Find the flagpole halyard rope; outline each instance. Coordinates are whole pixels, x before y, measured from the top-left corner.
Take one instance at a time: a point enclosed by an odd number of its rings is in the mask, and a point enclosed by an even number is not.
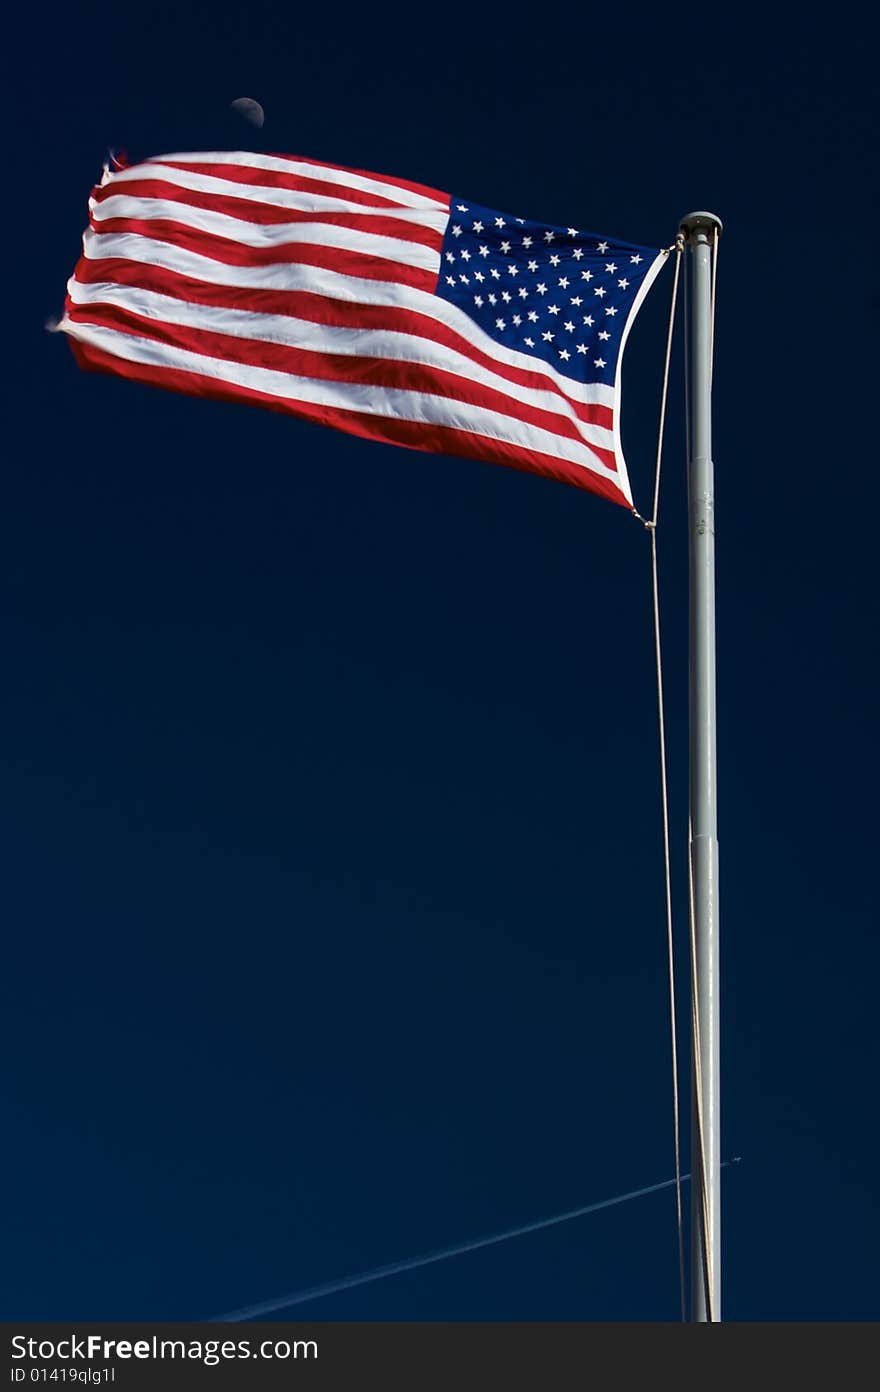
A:
[[[647,520],[636,514],[650,534],[651,552],[654,631],[659,738],[667,939],[672,1072],[675,1171],[681,1320],[686,1321],[686,1302],[680,1137],[679,1073],[678,1068],[670,852],[664,694],[662,663],[657,546],[657,530],[660,480],[671,352],[681,263],[684,247],[683,237],[680,233],[675,244],[676,257],[666,346],[651,519]]]
[[[699,1160],[699,1172],[696,1179],[699,1183],[702,1217],[701,1246],[702,1250],[706,1308],[708,1322],[714,1322],[712,1299],[713,1284],[711,1263],[712,1257],[709,1241],[708,1181],[706,1171],[701,1070],[697,1066],[694,1070],[694,1084]],[[689,930],[690,934],[692,1021],[693,1052],[696,1059],[702,1058],[701,1036],[697,993],[696,958],[696,932],[693,878],[693,846],[692,825],[689,818],[688,831]]]
[[[658,433],[658,438],[652,511],[652,529],[656,528],[658,517],[660,480],[668,387],[671,352],[681,264],[684,250],[684,236],[679,232],[674,248],[676,252],[675,266],[668,326],[661,405]]]

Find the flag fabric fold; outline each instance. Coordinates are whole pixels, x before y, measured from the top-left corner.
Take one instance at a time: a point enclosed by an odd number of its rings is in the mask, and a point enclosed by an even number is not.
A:
[[[620,436],[621,362],[629,329],[667,253],[582,231],[513,217],[417,183],[300,158],[241,152],[168,154],[109,171],[89,199],[89,221],[59,327],[69,336],[79,365],[188,394],[257,404],[362,436],[421,450],[477,458],[556,478],[633,507]]]

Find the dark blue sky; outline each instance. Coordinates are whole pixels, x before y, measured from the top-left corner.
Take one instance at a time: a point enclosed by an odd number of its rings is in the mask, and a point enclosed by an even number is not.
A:
[[[195,1319],[663,1180],[674,1171],[648,539],[623,509],[565,486],[479,463],[382,447],[257,410],[199,401],[77,371],[67,344],[42,328],[59,311],[108,144],[139,158],[174,149],[243,147],[254,134],[227,107],[246,93],[267,109],[258,147],[411,178],[511,212],[659,246],[673,241],[681,214],[705,206],[722,216],[715,389],[720,733],[723,1150],[745,1158],[724,1180],[724,1312],[732,1320],[874,1319],[878,1313],[876,813],[876,509],[874,344],[880,301],[863,166],[874,101],[856,10],[835,20],[603,7],[553,16],[407,9],[283,16],[215,5],[201,19],[119,10],[63,30],[16,19],[7,53],[6,438],[1,542],[4,1129],[4,1318]],[[674,1201],[668,1192],[503,1246],[302,1307],[315,1319],[674,1320],[679,1312]],[[678,932],[684,949],[687,716],[683,399],[680,343],[674,365],[660,534]],[[664,271],[633,329],[624,368],[623,438],[638,508],[649,509],[669,277]],[[679,953],[680,1018],[686,1023],[687,960]]]

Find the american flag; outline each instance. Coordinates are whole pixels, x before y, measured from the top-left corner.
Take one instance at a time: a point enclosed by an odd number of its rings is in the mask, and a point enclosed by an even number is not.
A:
[[[81,366],[194,395],[258,404],[366,437],[422,450],[478,458],[554,477],[633,507],[620,438],[620,363],[629,328],[667,253],[583,231],[514,217],[413,182],[301,158],[243,152],[169,154],[110,171],[92,193],[82,255],[69,282],[62,324]]]

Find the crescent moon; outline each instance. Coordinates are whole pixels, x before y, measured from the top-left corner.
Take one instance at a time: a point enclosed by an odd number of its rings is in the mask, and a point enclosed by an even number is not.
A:
[[[265,117],[262,106],[255,100],[249,97],[243,97],[230,102],[231,109],[235,111],[251,124],[259,128],[263,126]]]

